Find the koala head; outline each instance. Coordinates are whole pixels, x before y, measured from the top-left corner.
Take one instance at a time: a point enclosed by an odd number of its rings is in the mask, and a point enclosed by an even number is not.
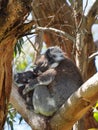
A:
[[[60,62],[61,61],[65,59],[64,52],[57,46],[53,46],[55,47],[49,47],[44,54],[41,55],[37,60],[35,64],[36,66],[34,69],[34,73],[38,74],[42,74],[41,73],[46,71],[46,70],[50,68],[54,68],[58,66]]]
[[[27,72],[18,73],[14,75],[14,79],[17,84],[19,85],[23,85],[28,83],[29,81],[30,80],[35,78],[37,76],[32,72],[34,71],[25,71]]]
[[[63,60],[64,58],[65,60],[64,52],[57,46],[52,46],[54,47],[50,47],[46,50],[45,55],[50,63],[53,62],[59,62]]]

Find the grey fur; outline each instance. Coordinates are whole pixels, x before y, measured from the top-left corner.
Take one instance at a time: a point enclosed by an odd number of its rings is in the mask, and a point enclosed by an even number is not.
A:
[[[34,89],[33,100],[33,105],[36,112],[46,116],[51,116],[59,109],[72,93],[76,91],[81,85],[83,82],[81,75],[78,69],[74,63],[69,59],[65,57],[63,51],[60,51],[62,50],[57,48],[59,47],[52,47],[48,49],[44,55],[43,62],[43,64],[46,60],[47,62],[48,69],[44,68],[45,72],[44,72],[36,78],[30,82],[29,83],[25,90],[25,94]],[[51,65],[57,62],[59,64],[54,68],[51,69]],[[55,55],[52,59],[52,62],[51,60],[52,54]],[[56,56],[63,57],[61,60]],[[39,70],[41,70],[41,67],[45,67],[40,65]],[[56,57],[56,61],[54,58]],[[48,54],[46,53],[49,52]],[[59,51],[59,56],[58,54]],[[40,59],[41,61],[41,56]],[[61,55],[63,56],[60,56]]]

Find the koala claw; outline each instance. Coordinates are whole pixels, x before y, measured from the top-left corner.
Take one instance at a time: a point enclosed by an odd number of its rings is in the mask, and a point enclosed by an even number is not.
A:
[[[23,95],[27,95],[25,94],[28,93],[27,89],[26,87],[23,91]]]

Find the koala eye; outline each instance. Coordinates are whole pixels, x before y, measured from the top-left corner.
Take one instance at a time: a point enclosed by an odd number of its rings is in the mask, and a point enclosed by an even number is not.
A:
[[[52,55],[53,58],[56,58],[56,55]]]

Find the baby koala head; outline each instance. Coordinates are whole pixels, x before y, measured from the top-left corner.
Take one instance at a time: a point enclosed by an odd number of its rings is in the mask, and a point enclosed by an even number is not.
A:
[[[36,78],[37,77],[34,73],[33,71],[27,71],[19,73],[18,73],[14,75],[14,80],[17,85],[18,83],[18,86],[21,86],[26,84],[32,79]]]

